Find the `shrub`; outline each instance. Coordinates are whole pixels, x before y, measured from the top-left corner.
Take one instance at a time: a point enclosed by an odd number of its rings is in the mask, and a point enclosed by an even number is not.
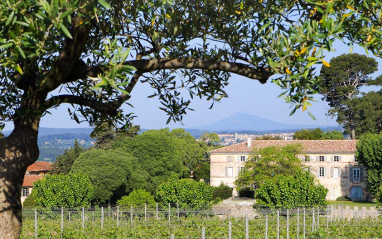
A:
[[[232,197],[232,195],[233,189],[230,187],[221,183],[220,186],[214,188],[213,194],[212,196],[212,200],[215,200],[216,198],[220,198],[220,200],[223,200]]]
[[[350,200],[352,199],[347,196],[343,196],[339,197],[335,200],[338,201],[352,201]]]
[[[93,188],[89,178],[87,175],[75,174],[70,174],[66,175],[48,175],[44,178],[34,183],[33,192],[36,193],[34,197],[38,205],[50,209],[62,207],[68,208],[72,208],[90,205],[90,201],[93,192]]]
[[[161,202],[162,206],[166,206],[170,203],[178,203],[180,207],[185,208],[203,208],[209,205],[211,200],[214,189],[212,186],[210,186],[203,182],[197,182],[191,179],[182,179],[178,180],[174,179],[166,183],[159,185],[156,192],[156,198],[158,202]]]
[[[290,208],[305,207],[326,205],[327,203],[325,199],[328,190],[321,185],[316,184],[314,176],[309,171],[301,171],[292,176],[279,176],[272,180],[268,180],[257,189],[255,197],[256,199],[256,207],[285,208]]]
[[[36,201],[35,198],[35,193],[32,192],[25,200],[23,204],[23,208],[34,207],[38,206]]]
[[[123,196],[119,201],[118,199],[117,204],[120,206],[129,206],[131,205],[140,207],[146,204],[153,205],[155,204],[155,202],[154,198],[150,193],[143,189],[138,189],[133,191],[127,196]]]

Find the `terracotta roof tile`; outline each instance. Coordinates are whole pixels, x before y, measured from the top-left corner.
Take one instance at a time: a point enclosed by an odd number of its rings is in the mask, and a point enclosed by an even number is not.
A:
[[[25,175],[24,177],[23,186],[28,187],[26,186],[31,187],[33,187],[33,183],[37,181],[38,180],[42,179],[42,175]]]
[[[51,163],[47,162],[37,161],[39,162],[36,162],[29,166],[27,169],[28,172],[36,172],[45,171],[49,171],[53,169],[53,167]]]
[[[258,148],[263,148],[271,146],[287,146],[285,145],[300,143],[303,148],[303,153],[351,153],[351,154],[356,152],[356,140],[253,140],[251,148],[247,147],[247,143],[245,142],[240,143],[228,146],[210,151],[211,154],[218,153],[250,153],[253,149]]]

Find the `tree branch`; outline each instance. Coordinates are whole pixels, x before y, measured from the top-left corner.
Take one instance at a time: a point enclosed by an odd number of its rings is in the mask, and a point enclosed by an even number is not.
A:
[[[157,70],[166,69],[189,69],[212,70],[216,70],[234,73],[240,75],[253,79],[259,80],[263,85],[268,79],[273,74],[269,68],[255,68],[250,66],[246,64],[230,62],[221,61],[217,60],[210,60],[190,58],[179,58],[171,59],[165,58],[163,59],[139,60],[126,61],[125,65],[130,65],[135,67],[138,71],[143,73],[148,72],[152,72]]]
[[[91,107],[92,108],[102,113],[111,115],[115,116],[117,113],[118,108],[120,107],[122,103],[126,101],[126,100],[130,97],[126,95],[122,95],[117,99],[108,103],[103,103],[96,100],[92,99],[85,98],[81,96],[69,95],[57,95],[59,96],[54,96],[47,100],[45,102],[44,106],[46,110],[55,106],[57,106],[63,103],[67,103],[74,104]]]

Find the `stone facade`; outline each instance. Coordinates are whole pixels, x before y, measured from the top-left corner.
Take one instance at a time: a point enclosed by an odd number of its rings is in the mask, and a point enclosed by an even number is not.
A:
[[[303,149],[302,155],[299,156],[309,171],[313,173],[321,184],[328,189],[327,200],[335,200],[339,197],[343,196],[347,196],[355,200],[365,200],[370,199],[370,195],[366,189],[366,180],[367,174],[363,167],[359,167],[355,157],[356,147],[356,140],[295,140],[291,141],[279,140],[256,140],[229,146],[214,150],[210,152],[210,162],[211,166],[210,177],[210,184],[213,186],[218,186],[222,183],[231,187],[234,189],[234,194],[237,195],[234,182],[255,148],[262,148],[272,146],[284,146],[288,144],[298,143],[302,145]]]

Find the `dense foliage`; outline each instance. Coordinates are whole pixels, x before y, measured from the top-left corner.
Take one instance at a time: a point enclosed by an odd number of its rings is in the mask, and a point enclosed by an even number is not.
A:
[[[35,182],[33,190],[34,198],[37,204],[45,208],[52,209],[62,207],[68,208],[72,208],[90,205],[90,201],[92,197],[93,191],[93,187],[90,181],[88,176],[81,174],[70,174],[66,175],[48,175],[44,178]]]
[[[382,91],[380,90],[376,92],[372,91],[362,95],[361,97],[353,99],[351,103],[350,103],[348,107],[351,108],[354,113],[355,132],[357,136],[361,136],[362,134],[369,133],[377,134],[382,133],[382,103],[381,105],[382,99]]]
[[[72,172],[77,173],[82,173],[88,175],[94,187],[94,192],[92,200],[97,204],[109,202],[115,203],[115,201],[128,192],[130,187],[139,186],[147,179],[146,171],[140,170],[139,164],[136,164],[136,159],[131,154],[122,151],[112,150],[91,149],[81,154],[72,166]]]
[[[220,137],[214,132],[210,133],[206,132],[200,138],[200,140],[204,142],[204,143],[210,147],[214,147],[214,148],[218,146],[221,141]]]
[[[232,197],[233,189],[230,187],[222,183],[222,184],[217,187],[215,187],[213,192],[212,199],[213,200],[219,199],[218,198],[222,200],[227,199],[231,197]]]
[[[382,194],[381,190],[382,182],[382,134],[366,134],[361,136],[360,140],[357,143],[357,151],[356,156],[360,164],[364,166],[367,171],[367,185],[368,189],[376,198],[382,204]]]
[[[301,207],[324,206],[327,204],[326,199],[327,189],[316,183],[314,175],[307,171],[298,171],[294,174],[277,176],[270,180],[265,181],[260,188],[256,190],[255,195],[256,202],[255,206],[258,207],[281,208],[294,208]]]
[[[295,132],[293,136],[294,141],[295,140],[341,140],[345,139],[343,134],[339,131],[335,130],[331,131],[323,131],[319,128],[315,128],[317,129],[303,129]]]
[[[106,149],[110,149],[113,144],[117,141],[121,140],[126,137],[133,137],[137,135],[140,130],[140,126],[135,125],[130,127],[127,129],[119,129],[107,122],[103,122],[95,127],[94,131],[91,133],[91,137],[95,139],[94,146],[97,148]]]
[[[324,97],[324,98],[330,105],[329,115],[337,117],[337,122],[342,125],[343,125],[350,135],[353,140],[356,136],[356,127],[355,116],[356,112],[353,107],[349,107],[353,99],[358,97],[360,87],[367,85],[374,84],[374,83],[370,75],[376,71],[378,66],[377,61],[373,58],[358,54],[345,54],[331,59],[330,61],[331,67],[327,68],[325,67],[321,68],[320,75],[323,79],[320,85],[320,92]]]
[[[300,158],[296,157],[301,153],[301,145],[297,144],[292,144],[282,147],[277,147],[275,146],[258,149],[255,149],[251,156],[250,160],[247,160],[244,168],[239,175],[237,180],[234,182],[237,186],[238,190],[244,190],[248,188],[253,188],[254,185],[260,186],[264,183],[272,179],[277,176],[286,175],[292,175],[302,170],[302,164]]]
[[[207,181],[210,180],[210,161],[203,161],[198,164],[198,165],[195,169],[193,173],[193,175],[194,179],[198,181],[202,179],[207,180]]]
[[[112,148],[116,151],[121,152],[128,152],[136,158],[139,159],[137,163],[141,169],[145,171],[145,185],[141,187],[154,194],[157,186],[162,183],[166,182],[171,178],[175,178],[190,177],[190,171],[196,168],[199,163],[205,158],[207,148],[205,144],[201,142],[197,142],[191,135],[182,129],[175,129],[171,131],[168,129],[163,129],[159,130],[152,130],[146,131],[139,135],[133,138],[128,137],[115,143]]]
[[[150,193],[143,189],[136,189],[138,190],[133,190],[128,196],[124,196],[119,200],[117,201],[117,205],[120,206],[128,206],[141,207],[145,205],[145,204],[150,205],[151,205],[155,204],[154,195],[153,197]]]
[[[210,186],[203,182],[197,182],[191,179],[182,179],[178,180],[174,179],[169,181],[158,186],[155,198],[159,202],[164,206],[166,206],[170,203],[176,203],[182,208],[204,208],[209,205],[214,191],[214,187]]]
[[[278,135],[271,135],[265,134],[267,135],[263,135],[259,137],[256,137],[255,140],[283,140],[284,138],[282,136]]]
[[[24,201],[23,204],[23,208],[28,208],[37,207],[38,205],[35,198],[36,193],[32,192]]]
[[[55,174],[68,174],[71,170],[72,165],[73,163],[85,149],[78,143],[78,140],[75,140],[74,145],[74,147],[65,150],[64,154],[62,154],[56,157],[56,161],[53,164],[53,168],[52,173]]]

